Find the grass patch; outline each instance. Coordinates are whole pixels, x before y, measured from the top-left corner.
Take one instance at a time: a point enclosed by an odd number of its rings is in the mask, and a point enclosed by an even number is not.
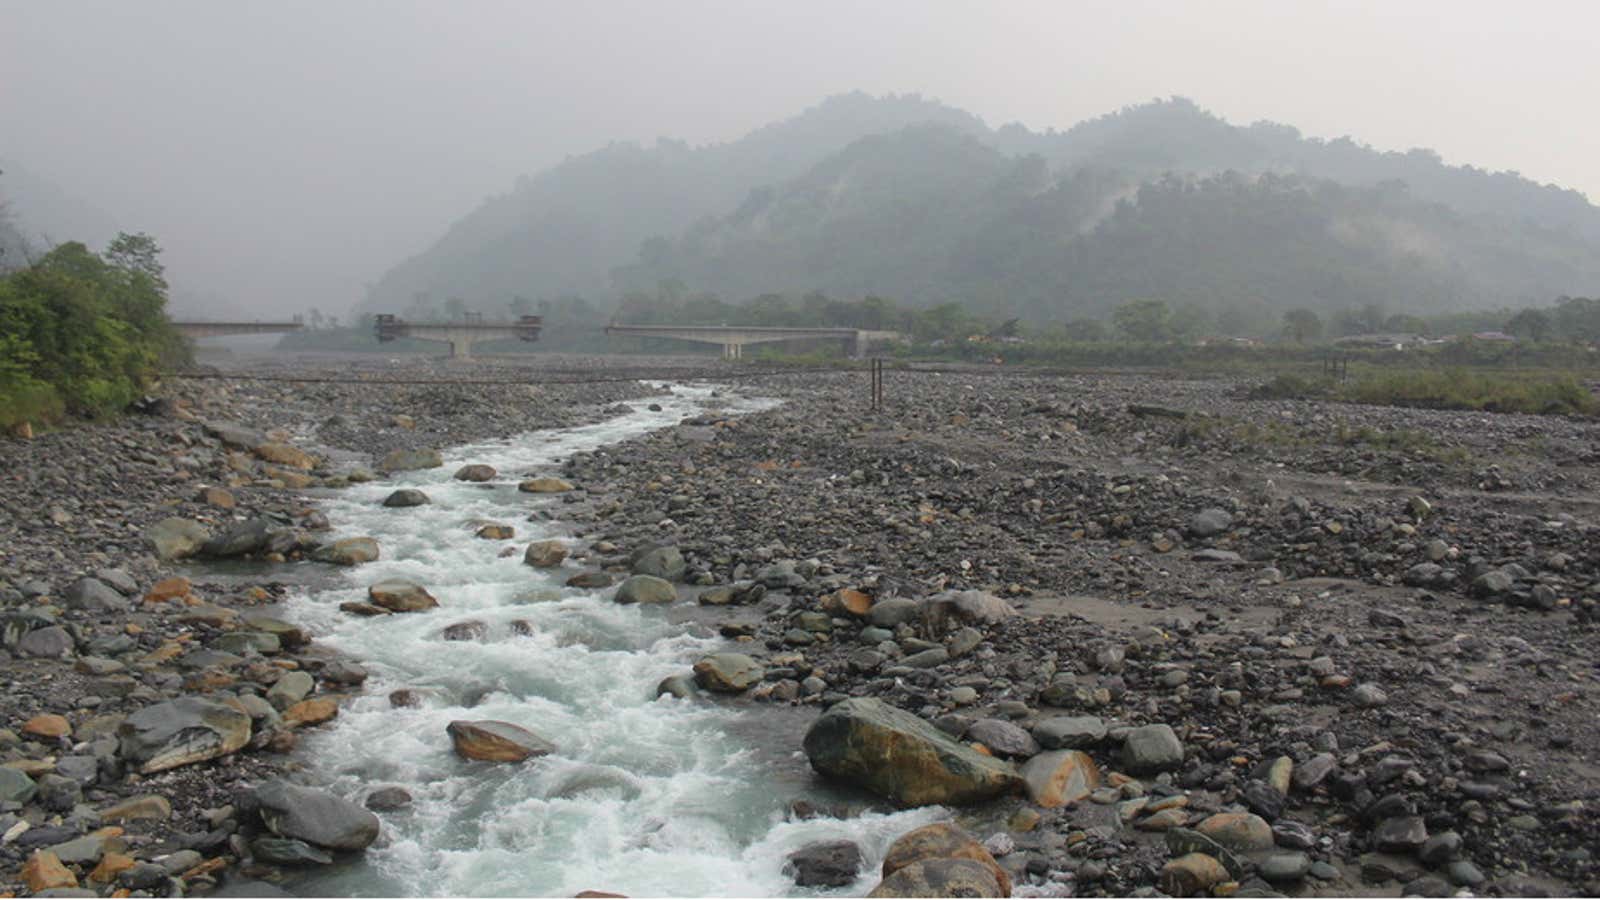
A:
[[[1570,375],[1523,375],[1455,370],[1376,373],[1338,391],[1340,399],[1366,404],[1434,409],[1551,415],[1573,415],[1592,416],[1600,413],[1600,402],[1591,391]]]

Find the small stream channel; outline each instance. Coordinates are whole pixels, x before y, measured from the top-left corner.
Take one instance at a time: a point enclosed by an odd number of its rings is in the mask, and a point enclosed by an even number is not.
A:
[[[610,592],[564,587],[574,566],[538,571],[502,549],[561,534],[561,522],[524,521],[532,510],[560,500],[518,493],[519,476],[552,469],[561,459],[673,425],[716,404],[729,413],[772,407],[772,400],[714,396],[711,386],[662,385],[662,395],[631,403],[630,412],[592,426],[537,432],[448,450],[443,468],[406,473],[318,497],[338,536],[371,535],[382,547],[382,560],[337,573],[330,582],[311,582],[284,604],[285,613],[372,672],[364,693],[346,703],[336,721],[306,733],[298,755],[308,779],[359,802],[373,789],[396,784],[416,798],[408,810],[382,814],[384,837],[359,860],[310,872],[288,886],[297,893],[339,896],[405,895],[570,896],[586,888],[642,896],[806,894],[783,871],[787,854],[815,840],[854,839],[865,852],[859,883],[826,893],[859,894],[872,886],[881,856],[893,837],[945,814],[937,809],[789,822],[784,811],[797,796],[823,805],[863,799],[822,785],[797,749],[812,710],[654,697],[656,684],[727,642],[660,609],[613,604]],[[526,727],[558,746],[551,756],[515,765],[463,761],[453,753],[445,726],[454,719],[499,719]],[[427,613],[361,619],[337,611],[341,602],[365,598],[365,586],[385,578],[405,578],[426,586],[442,604]],[[468,619],[486,622],[490,633],[483,641],[444,641],[443,626]],[[453,471],[468,462],[492,464],[501,474],[488,485],[452,481]],[[408,509],[385,509],[380,502],[397,487],[420,488],[432,503]],[[490,521],[515,525],[515,542],[479,540],[474,525]],[[402,687],[424,697],[416,708],[392,708],[387,694]]]

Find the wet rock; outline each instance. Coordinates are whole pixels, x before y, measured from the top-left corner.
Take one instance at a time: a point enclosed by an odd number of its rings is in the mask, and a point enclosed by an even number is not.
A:
[[[1020,771],[1029,799],[1041,807],[1058,808],[1078,802],[1099,786],[1101,779],[1098,767],[1087,754],[1076,750],[1055,750],[1038,754],[1023,764]]]
[[[676,588],[666,580],[651,575],[634,575],[623,581],[619,586],[613,598],[615,602],[627,604],[639,603],[648,604],[671,603],[677,600]]]
[[[695,681],[703,688],[717,693],[739,693],[760,682],[766,676],[763,667],[748,655],[736,653],[719,653],[700,659],[694,666]]]
[[[443,463],[442,453],[435,449],[400,449],[388,453],[378,464],[379,471],[386,473],[417,470],[441,467]]]
[[[1382,852],[1412,852],[1418,850],[1426,843],[1428,836],[1425,820],[1421,817],[1412,815],[1389,818],[1379,823],[1373,831],[1373,842],[1375,847]]]
[[[862,863],[862,855],[858,845],[848,840],[814,842],[790,854],[787,859],[786,871],[791,873],[796,885],[802,887],[846,887],[856,880]]]
[[[311,557],[317,561],[348,566],[361,564],[377,560],[381,554],[377,541],[370,537],[353,537],[335,541],[316,550]]]
[[[1021,777],[1011,765],[979,753],[953,739],[923,719],[872,698],[857,698],[835,704],[813,723],[805,737],[803,746],[813,768],[823,774],[844,779],[895,801],[909,805],[970,803],[1015,791],[1023,785]]]
[[[1009,896],[1011,892],[1011,881],[1008,873],[996,861],[987,848],[952,823],[940,822],[919,828],[898,837],[886,852],[881,868],[885,883],[897,873],[920,863],[943,860],[959,860],[976,864],[989,873],[1000,892],[997,896]],[[944,894],[909,894],[904,896],[993,896],[985,894],[976,895],[956,893]],[[911,884],[931,885],[920,874]],[[884,892],[875,896],[901,896],[896,894]]]
[[[569,492],[575,489],[573,484],[561,478],[550,476],[542,476],[525,480],[519,483],[518,487],[519,491],[536,494]]]
[[[524,552],[524,561],[527,565],[539,568],[550,568],[558,566],[564,561],[568,554],[568,549],[565,543],[559,540],[544,540],[531,543]]]
[[[419,612],[438,607],[438,601],[423,586],[401,579],[388,579],[371,585],[368,590],[368,596],[372,604],[390,612],[402,613]]]
[[[314,677],[303,671],[285,672],[266,693],[266,699],[277,709],[281,711],[303,700],[311,693],[315,686]]]
[[[258,553],[266,548],[271,537],[272,523],[266,519],[256,518],[233,524],[207,541],[199,550],[202,555],[215,558],[232,558]]]
[[[242,748],[251,738],[251,720],[249,716],[229,706],[197,697],[182,698],[145,707],[128,717],[117,729],[120,755],[145,775],[231,754]]]
[[[476,537],[487,540],[509,540],[515,537],[515,527],[508,525],[492,523],[483,525],[475,531]]]
[[[454,473],[453,478],[460,481],[480,483],[491,481],[497,476],[497,470],[492,466],[485,464],[469,464],[461,467]]]
[[[488,637],[489,627],[486,622],[479,620],[467,620],[447,625],[440,633],[440,637],[447,641],[483,641]]]
[[[455,752],[464,759],[495,762],[521,762],[531,758],[547,755],[555,750],[555,746],[543,738],[520,726],[505,722],[490,720],[467,721],[460,720],[449,723],[446,731],[452,740]]]
[[[405,508],[426,505],[431,502],[429,497],[422,490],[403,488],[392,491],[382,502],[382,506],[389,508]]]
[[[250,847],[252,855],[256,861],[273,865],[330,865],[334,858],[326,851],[301,840],[266,836],[262,836],[251,842]]]
[[[262,820],[271,831],[281,837],[299,840],[321,847],[334,850],[360,850],[366,848],[379,836],[380,824],[376,816],[360,806],[326,792],[293,785],[281,780],[271,780],[257,787],[254,792]]]
[[[1304,879],[1310,873],[1311,861],[1305,852],[1271,853],[1259,866],[1258,871],[1262,878],[1273,883],[1297,882]]]
[[[942,592],[931,597],[922,605],[922,619],[931,634],[936,637],[942,637],[963,626],[990,627],[1005,621],[1016,615],[1015,609],[1004,599],[983,591],[967,590]]]
[[[931,898],[958,897],[1005,897],[1010,895],[1002,889],[991,870],[979,863],[964,859],[937,858],[917,861],[900,869],[886,878],[867,895],[868,897]]]
[[[376,789],[368,795],[364,804],[368,809],[380,812],[395,811],[409,807],[413,801],[412,795],[403,788],[395,786]]]

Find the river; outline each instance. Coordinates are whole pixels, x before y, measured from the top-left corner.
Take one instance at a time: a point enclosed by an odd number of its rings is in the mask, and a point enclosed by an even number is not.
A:
[[[343,896],[569,896],[587,888],[641,896],[782,896],[820,892],[797,888],[784,870],[786,855],[812,841],[848,838],[861,844],[865,860],[858,883],[826,893],[860,894],[876,883],[875,870],[892,838],[945,814],[936,809],[787,821],[788,803],[801,796],[822,805],[863,800],[815,780],[797,748],[812,711],[699,699],[656,698],[655,685],[728,642],[661,609],[614,604],[610,592],[563,587],[576,565],[541,571],[523,564],[520,550],[531,540],[563,536],[559,498],[518,493],[516,483],[528,472],[553,472],[561,459],[661,429],[712,407],[742,414],[774,405],[773,401],[718,393],[708,385],[662,385],[662,395],[631,403],[629,412],[592,426],[537,432],[447,450],[443,468],[404,473],[318,497],[338,536],[371,535],[383,547],[380,561],[340,572],[331,585],[309,586],[285,603],[286,614],[372,672],[364,692],[344,705],[336,721],[307,733],[297,754],[309,780],[358,801],[377,786],[401,786],[415,797],[410,809],[382,814],[384,837],[360,859],[309,873],[289,886],[298,893]],[[557,745],[551,756],[516,765],[463,761],[454,754],[445,727],[456,719],[498,719],[523,726]],[[398,577],[425,585],[441,604],[427,613],[360,618],[337,611],[341,602],[364,598],[367,584]],[[442,627],[468,618],[488,623],[487,640],[444,641]],[[500,474],[488,485],[454,481],[451,474],[465,463],[488,463]],[[380,501],[399,486],[422,489],[430,504],[389,510]],[[473,524],[492,521],[516,526],[515,542],[478,539]],[[418,708],[393,708],[387,694],[403,687],[424,697]],[[524,521],[541,507],[556,518]]]

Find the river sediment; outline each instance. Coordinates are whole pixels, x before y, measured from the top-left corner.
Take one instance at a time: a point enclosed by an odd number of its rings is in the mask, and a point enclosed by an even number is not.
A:
[[[298,385],[218,380],[175,382],[155,415],[4,443],[9,766],[29,778],[6,807],[0,857],[23,888],[39,850],[62,849],[66,874],[102,893],[138,882],[157,893],[285,872],[259,859],[255,788],[282,774],[359,805],[387,786],[412,794],[412,808],[379,809],[381,832],[362,862],[299,883],[320,891],[525,893],[652,889],[652,864],[696,893],[800,891],[783,860],[798,841],[854,841],[866,854],[846,893],[872,888],[872,867],[894,833],[949,812],[892,813],[893,805],[815,778],[757,725],[769,711],[792,723],[848,698],[882,700],[1018,766],[1068,741],[1102,780],[1091,795],[1057,807],[1028,792],[953,812],[995,855],[1019,895],[1119,894],[1198,874],[1170,868],[1224,821],[1271,835],[1225,873],[1236,891],[1525,893],[1596,890],[1596,692],[1593,426],[1584,421],[1246,400],[1235,384],[1131,376],[998,377],[978,372],[890,375],[885,410],[868,410],[862,374],[818,373],[763,380],[758,392],[784,404],[739,415],[675,407],[644,384],[500,385]],[[130,775],[120,730],[126,716],[190,693],[254,709],[252,745],[201,763]],[[453,758],[442,727],[465,713],[544,726],[558,751],[525,778]],[[146,532],[169,516],[224,528],[260,519],[263,540],[226,568],[156,560]],[[615,606],[607,588],[569,588],[572,575],[628,576],[651,547],[672,548],[682,560],[668,610]],[[374,621],[345,612],[377,575],[430,582],[440,609]],[[574,490],[539,498],[448,479],[458,464],[501,460],[498,470],[563,478]],[[695,658],[720,649],[741,650],[763,673],[736,696],[695,691]],[[348,570],[289,561],[335,539],[393,526],[378,545],[407,549]],[[506,436],[658,416],[647,429],[560,448],[513,447]],[[975,590],[1018,611],[962,629],[936,622],[928,599]],[[395,450],[444,449],[439,470],[351,484],[347,474]],[[331,720],[283,727],[286,672],[313,675],[305,701],[335,700]],[[529,834],[598,850],[573,867],[530,868],[519,851]],[[261,653],[242,617],[262,614],[310,632],[311,644]],[[309,470],[244,448],[223,421],[322,456]],[[560,540],[569,556],[547,572],[524,564],[520,551],[532,539]],[[461,525],[477,517],[516,528],[511,558]],[[1179,755],[1142,773],[1147,733],[1169,727]],[[390,509],[378,504],[400,487],[439,493],[436,504]],[[107,831],[106,808],[148,796],[145,811]],[[639,745],[700,749],[661,768]],[[677,674],[687,699],[653,699],[655,682]],[[129,863],[104,882],[89,878],[112,855]],[[414,690],[420,704],[395,706],[392,690]],[[461,376],[447,366],[415,381]]]

